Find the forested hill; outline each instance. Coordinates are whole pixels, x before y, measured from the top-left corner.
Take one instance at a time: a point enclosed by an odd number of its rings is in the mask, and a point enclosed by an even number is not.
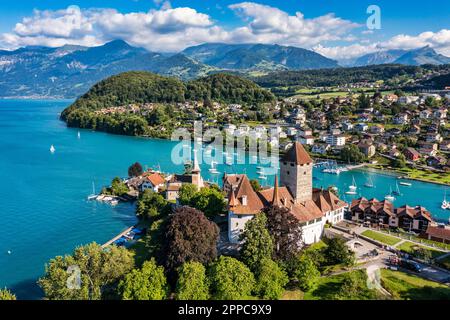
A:
[[[196,101],[201,101],[205,100],[229,103],[254,104],[273,101],[275,98],[273,94],[247,79],[228,74],[216,74],[188,82],[183,82],[175,78],[162,76],[147,72],[126,72],[108,78],[97,83],[85,94],[78,99],[62,113],[62,118],[66,119],[69,113],[76,109],[85,109],[94,110],[109,107],[121,106],[136,103],[170,103],[183,102],[187,100]]]
[[[376,65],[372,66],[345,68],[321,69],[315,70],[293,71],[287,71],[275,72],[265,76],[252,78],[256,83],[264,87],[273,87],[290,86],[294,85],[307,87],[334,86],[365,81],[370,81],[389,80],[401,76],[406,76],[413,77],[424,71],[424,67],[399,65]]]

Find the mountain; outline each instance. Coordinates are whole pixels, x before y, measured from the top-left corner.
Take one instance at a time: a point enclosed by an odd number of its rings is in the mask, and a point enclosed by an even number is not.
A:
[[[435,65],[450,64],[450,58],[440,54],[438,54],[435,50],[428,46],[422,48],[410,51],[406,53],[397,59],[396,58],[395,63],[401,64],[412,65],[418,65],[431,64]]]
[[[373,53],[368,54],[360,57],[354,62],[354,66],[378,65],[383,64],[389,64],[393,63],[407,52],[406,50],[388,50],[386,51],[381,51]]]
[[[299,70],[338,67],[337,62],[312,51],[295,47],[261,44],[232,44],[209,43],[185,49],[182,53],[206,64],[219,68],[230,70]]]
[[[58,48],[36,47],[27,47],[12,51],[0,51],[0,97],[15,96],[65,97],[70,98],[79,96],[85,92],[95,83],[112,75],[128,71],[151,71],[166,75],[178,76],[183,79],[188,79],[200,76],[204,76],[215,69],[200,62],[179,54],[170,56],[158,53],[150,52],[142,48],[133,47],[123,41],[116,40],[97,47],[65,46]]]

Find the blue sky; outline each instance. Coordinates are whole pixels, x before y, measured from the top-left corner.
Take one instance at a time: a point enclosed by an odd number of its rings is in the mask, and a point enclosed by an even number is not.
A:
[[[244,1],[234,0],[107,0],[57,0],[0,1],[0,48],[11,49],[28,45],[60,46],[67,43],[94,46],[115,39],[122,39],[133,45],[145,47],[149,50],[172,52],[181,50],[185,47],[206,42],[219,42],[236,43],[249,42],[274,43],[309,48],[332,58],[341,59],[385,49],[409,49],[429,45],[442,54],[450,55],[450,5],[441,0],[417,1],[355,0],[285,0],[281,1],[267,0]],[[366,24],[368,5],[379,5],[381,12],[381,30],[368,31]]]

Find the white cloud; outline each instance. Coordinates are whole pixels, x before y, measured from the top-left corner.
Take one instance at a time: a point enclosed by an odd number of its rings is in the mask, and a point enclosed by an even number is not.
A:
[[[403,34],[394,36],[386,41],[376,42],[371,43],[366,40],[361,41],[358,43],[345,46],[326,47],[322,45],[314,46],[315,51],[328,57],[333,59],[342,60],[354,58],[370,53],[387,50],[396,49],[401,49],[408,50],[420,48],[425,46],[429,46],[434,49],[439,53],[450,57],[450,30],[446,29],[443,29],[437,32],[424,32],[416,36],[412,36]]]

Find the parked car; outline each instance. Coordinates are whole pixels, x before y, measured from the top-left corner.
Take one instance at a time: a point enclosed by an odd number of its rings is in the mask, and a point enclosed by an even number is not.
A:
[[[400,264],[403,268],[416,272],[421,272],[423,268],[417,262],[410,260],[406,259],[402,259]]]

